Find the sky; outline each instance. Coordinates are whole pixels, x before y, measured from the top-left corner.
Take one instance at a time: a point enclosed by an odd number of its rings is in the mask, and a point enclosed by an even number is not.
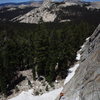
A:
[[[0,0],[0,4],[3,3],[7,3],[12,2],[16,3],[29,1],[41,1],[39,0]],[[100,0],[84,0],[87,1],[100,1]],[[56,1],[57,1],[58,0],[56,0]]]
[[[16,3],[24,2],[31,1],[41,1],[39,0],[0,0],[0,4],[3,3],[7,3],[11,2]]]

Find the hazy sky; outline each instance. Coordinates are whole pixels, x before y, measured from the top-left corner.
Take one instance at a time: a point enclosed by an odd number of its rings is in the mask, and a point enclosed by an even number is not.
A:
[[[0,0],[0,3],[5,3],[14,2],[16,3],[20,2],[33,1],[41,1],[39,0]]]
[[[0,3],[4,3],[15,2],[17,3],[20,2],[33,1],[42,1],[40,0],[0,0]],[[84,0],[87,1],[100,1],[100,0]],[[63,0],[59,0],[61,1]],[[56,1],[57,1],[58,0],[56,0]]]

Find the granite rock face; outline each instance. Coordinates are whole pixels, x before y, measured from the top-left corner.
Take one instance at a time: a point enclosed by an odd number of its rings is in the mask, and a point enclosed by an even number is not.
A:
[[[59,12],[63,6],[64,7],[74,5],[76,5],[76,3],[68,2],[63,2],[63,4],[59,4],[59,6],[58,6],[53,2],[51,1],[53,0],[44,0],[43,4],[38,8],[34,9],[22,16],[19,16],[15,19],[12,20],[16,20],[22,23],[36,23],[37,24],[43,22],[54,22],[54,20],[55,20],[57,16],[57,12]]]
[[[63,22],[63,20],[66,21],[68,21],[72,19],[71,16],[73,16],[74,19],[75,15],[80,16],[80,15],[82,12],[77,11],[77,14],[75,11],[71,12],[70,11],[66,9],[66,7],[71,6],[77,5],[84,6],[85,2],[80,2],[80,0],[65,0],[62,2],[54,2],[57,0],[43,0],[43,4],[41,4],[41,6],[34,9],[33,9],[27,13],[23,15],[17,16],[17,17],[12,19],[12,21],[17,21],[21,23],[36,23],[36,24],[44,22],[55,22],[53,21],[58,22]],[[97,3],[92,3],[90,4],[86,3],[90,6],[86,6],[87,9],[91,8],[92,9],[98,8],[99,10],[100,6],[99,8],[99,2]],[[68,17],[69,15],[70,17]],[[64,10],[65,9],[67,10]]]
[[[89,38],[85,43],[85,44],[82,50],[79,51],[81,55],[80,65],[79,66],[75,73],[74,77],[64,86],[64,88],[62,92],[64,93],[64,99],[60,99],[61,100],[100,100],[100,25],[99,25],[92,35]],[[56,100],[59,100],[59,96],[58,97]]]
[[[45,17],[44,20],[43,19],[44,23],[46,19],[46,23],[48,20],[50,22],[51,20],[51,22],[55,20],[54,19],[54,18],[51,19],[50,17],[50,21],[48,17],[46,18],[45,16],[47,16],[46,13],[47,12],[49,12],[45,9],[49,9],[51,5],[51,1],[49,0],[44,0],[43,4],[38,8],[32,10],[23,16],[19,17],[20,18],[16,19],[23,23],[34,23],[39,24],[37,23],[41,22],[43,16]],[[53,13],[51,16],[53,17]],[[55,17],[55,16],[54,15],[54,17]],[[44,15],[44,14],[45,14],[45,15]],[[53,19],[53,20],[52,20],[52,19]]]

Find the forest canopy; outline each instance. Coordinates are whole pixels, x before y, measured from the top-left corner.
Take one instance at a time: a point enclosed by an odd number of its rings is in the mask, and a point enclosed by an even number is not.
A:
[[[34,24],[28,24],[10,23],[5,23],[1,22],[0,25],[0,92],[6,94],[4,95],[8,95],[10,94],[10,90],[15,87],[16,84],[23,79],[23,76],[17,76],[19,75],[19,71],[29,69],[31,68],[33,73],[33,78],[35,81],[36,77],[35,73],[37,70],[38,76],[45,76],[47,81],[50,82],[54,81],[56,79],[57,75],[61,76],[62,79],[66,77],[67,75],[68,69],[75,61],[75,57],[77,52],[80,48],[80,47],[88,36],[90,36],[93,31],[96,27],[86,22],[81,21],[83,22],[76,22],[54,23],[44,23],[36,25]],[[58,63],[58,68],[56,71],[55,67]]]

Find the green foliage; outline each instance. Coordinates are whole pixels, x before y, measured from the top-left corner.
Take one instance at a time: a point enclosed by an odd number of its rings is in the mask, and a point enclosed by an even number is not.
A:
[[[70,66],[71,65],[72,65],[75,60],[75,58],[77,50],[79,50],[86,37],[87,37],[92,33],[94,29],[93,25],[90,24],[86,22],[77,22],[79,23],[73,22],[68,22],[64,23],[45,23],[37,25],[32,24],[28,24],[8,23],[1,23],[0,26],[0,92],[1,92],[7,95],[8,93],[9,95],[10,90],[15,87],[15,86],[18,82],[18,72],[21,70],[25,70],[30,68],[33,69],[33,79],[35,79],[36,75],[36,71],[40,77],[42,75],[45,76],[47,81],[51,83],[51,82],[55,80],[56,76],[59,75],[63,78],[67,75],[67,71]],[[55,71],[55,67],[57,64],[58,62],[58,69],[56,70]]]
[[[36,90],[35,95],[39,95],[39,92],[37,91]]]
[[[43,23],[42,19],[40,20],[40,24],[36,25],[37,24],[23,24],[6,22],[0,22],[0,93],[7,95],[9,95],[11,89],[15,88],[16,84],[18,84],[18,79],[19,79],[18,75],[19,71],[23,70],[32,69],[33,77],[34,81],[36,77],[36,72],[40,77],[41,75],[45,76],[46,80],[50,83],[56,79],[57,75],[63,78],[67,75],[68,69],[73,63],[74,63],[77,50],[79,50],[85,39],[86,38],[92,34],[96,26],[100,21],[100,10],[96,9],[88,9],[83,6],[84,7],[77,5],[76,6],[62,7],[60,11],[56,12],[57,16],[54,23]],[[24,10],[22,9],[18,9],[15,11],[10,11],[6,10],[9,8],[4,8],[0,10],[0,15],[1,21],[4,19],[9,20],[10,20],[21,14],[24,14],[28,12],[33,8],[29,7],[29,8]],[[55,23],[61,20],[65,20],[66,19],[71,19],[71,22],[59,23]],[[60,3],[55,3],[57,4],[52,5],[50,9],[47,9],[50,10],[52,14],[53,12],[51,9],[55,9],[52,7],[59,6]],[[57,64],[58,62],[58,68],[56,69]],[[36,94],[39,95],[38,91]],[[65,13],[68,12],[70,13]]]
[[[15,87],[15,92],[18,92],[19,90],[18,86]]]
[[[32,89],[32,85],[30,80],[28,80],[28,84]]]
[[[48,84],[46,87],[46,91],[49,91]]]

